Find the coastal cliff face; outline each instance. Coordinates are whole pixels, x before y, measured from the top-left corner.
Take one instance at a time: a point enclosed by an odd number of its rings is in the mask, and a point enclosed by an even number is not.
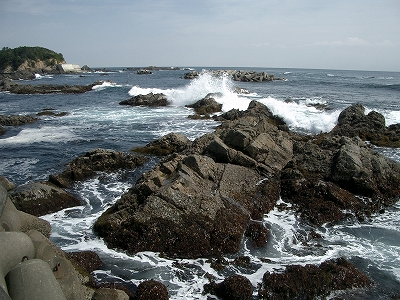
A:
[[[55,72],[57,71],[56,65],[65,63],[63,55],[42,47],[18,47],[13,49],[5,47],[0,50],[0,71],[1,77],[5,77],[13,79],[32,79],[35,73],[41,74]]]

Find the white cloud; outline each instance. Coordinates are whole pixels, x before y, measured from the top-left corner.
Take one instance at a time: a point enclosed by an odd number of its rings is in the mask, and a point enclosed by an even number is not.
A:
[[[328,41],[316,42],[312,45],[319,46],[370,46],[371,44],[367,41],[363,39],[355,37],[348,37],[347,39],[341,40]]]

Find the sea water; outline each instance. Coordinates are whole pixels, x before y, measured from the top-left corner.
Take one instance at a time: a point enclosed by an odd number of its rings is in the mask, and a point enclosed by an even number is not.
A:
[[[47,179],[50,174],[60,173],[68,162],[94,148],[104,148],[119,151],[128,151],[134,147],[142,146],[170,132],[180,132],[192,140],[206,133],[212,132],[219,123],[212,120],[194,120],[186,118],[194,112],[186,107],[210,93],[220,93],[216,100],[223,104],[223,112],[234,108],[245,110],[252,99],[268,106],[273,113],[282,117],[292,130],[304,134],[327,132],[333,128],[341,111],[353,103],[362,103],[368,112],[374,110],[384,114],[387,125],[400,123],[400,73],[383,72],[291,69],[250,69],[269,73],[285,79],[280,81],[257,83],[234,82],[228,76],[214,77],[206,73],[193,80],[181,79],[187,70],[160,70],[148,75],[140,75],[122,68],[113,68],[108,71],[66,75],[37,76],[33,81],[18,81],[22,84],[54,84],[85,85],[101,80],[91,91],[84,94],[16,95],[0,92],[0,115],[34,114],[50,109],[55,113],[67,112],[66,116],[42,116],[38,122],[16,127],[7,127],[7,133],[0,137],[0,174],[18,185]],[[331,295],[350,299],[387,299],[400,294],[400,203],[395,205],[363,222],[344,222],[330,226],[324,225],[316,230],[323,238],[316,240],[309,239],[313,229],[303,224],[287,203],[280,202],[288,208],[284,210],[275,209],[265,215],[263,221],[270,231],[270,237],[266,246],[260,249],[253,249],[245,238],[238,254],[225,257],[227,265],[221,272],[212,268],[212,261],[208,259],[169,259],[152,252],[144,252],[131,255],[107,248],[103,241],[94,234],[92,228],[96,219],[131,187],[142,173],[152,168],[159,160],[154,157],[145,165],[133,170],[98,174],[93,178],[77,183],[68,191],[82,200],[82,205],[44,216],[53,226],[51,240],[66,251],[92,250],[97,252],[104,263],[103,267],[93,273],[99,282],[121,282],[129,286],[151,278],[167,284],[171,299],[206,299],[208,295],[203,295],[203,285],[209,282],[210,274],[217,282],[232,274],[243,274],[253,283],[255,300],[258,286],[265,271],[279,271],[291,264],[317,264],[331,258],[346,257],[375,282],[373,290],[357,290]],[[156,108],[122,106],[118,103],[137,94],[165,93],[170,105]],[[400,149],[375,148],[375,150],[400,163]],[[244,267],[233,263],[239,255],[250,258],[250,264]],[[236,87],[248,90],[247,94],[234,93]],[[223,68],[191,68],[198,70]]]

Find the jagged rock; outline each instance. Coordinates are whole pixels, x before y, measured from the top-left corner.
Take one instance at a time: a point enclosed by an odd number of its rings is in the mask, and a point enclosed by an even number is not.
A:
[[[245,234],[250,240],[252,242],[252,246],[258,248],[263,247],[267,242],[269,231],[261,222],[254,222],[254,221],[249,223],[247,228]]]
[[[143,164],[148,160],[145,157],[128,154],[123,152],[119,152],[103,149],[94,149],[75,159],[67,164],[67,168],[61,174],[51,175],[50,174],[49,181],[57,185],[57,186],[66,188],[71,186],[74,181],[84,180],[93,176],[96,172],[100,171],[111,172],[120,169],[131,169]]]
[[[148,144],[144,147],[138,147],[131,150],[133,151],[148,154],[161,156],[168,155],[173,153],[180,152],[187,148],[191,141],[187,137],[182,134],[176,133],[169,133],[161,138]]]
[[[165,300],[169,299],[168,291],[166,286],[159,282],[154,280],[148,280],[140,283],[136,291],[135,295],[134,300]]]
[[[400,125],[398,124],[386,127],[385,119],[383,115],[375,111],[372,111],[365,116],[365,108],[360,104],[355,104],[342,111],[339,116],[337,125],[332,129],[331,134],[332,134],[350,137],[358,136],[365,141],[369,141],[373,144],[383,147],[400,147]]]
[[[282,172],[281,180],[282,188],[282,198],[295,204],[304,219],[318,225],[328,222],[336,222],[347,216],[344,212],[351,213],[361,220],[386,206],[395,202],[400,192],[400,166],[393,161],[375,152],[361,141],[358,137],[352,138],[333,136],[329,134],[322,134],[317,138],[311,137],[296,141],[293,148],[293,160],[286,165]],[[370,197],[373,201],[364,201],[360,198],[352,194]]]
[[[120,105],[141,106],[148,106],[152,107],[159,106],[166,106],[168,105],[168,101],[165,95],[161,93],[153,94],[154,93],[150,93],[146,95],[138,95],[126,100],[122,101],[119,103]]]
[[[308,265],[304,266],[296,265],[287,266],[283,273],[274,273],[266,272],[263,277],[262,285],[259,289],[258,294],[260,298],[265,299],[315,299],[325,297],[334,291],[347,289],[367,287],[372,285],[371,280],[357,269],[350,263],[342,258],[324,261],[319,266],[313,265]]]
[[[204,287],[205,292],[213,294],[219,297],[224,300],[248,300],[252,299],[253,287],[249,279],[241,275],[233,275],[226,278],[225,280],[218,284],[214,283],[208,284]]]
[[[89,274],[98,269],[103,265],[103,263],[96,252],[92,251],[82,251],[78,252],[69,252],[65,253],[66,257],[74,264],[75,268],[79,270],[81,272],[80,273],[89,275]]]
[[[58,211],[65,208],[81,205],[81,202],[73,196],[60,188],[48,182],[44,182],[40,183],[32,183],[19,186],[10,192],[10,198],[18,210],[31,214],[35,216],[39,216]]]

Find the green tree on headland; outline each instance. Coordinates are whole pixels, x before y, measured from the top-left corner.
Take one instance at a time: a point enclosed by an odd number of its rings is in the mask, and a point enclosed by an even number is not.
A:
[[[8,66],[13,71],[17,70],[22,63],[28,62],[29,67],[34,67],[36,61],[42,61],[48,66],[55,66],[56,64],[64,62],[64,58],[61,53],[57,53],[51,50],[41,47],[31,47],[23,46],[12,49],[7,47],[3,47],[0,51],[0,70],[5,70]]]

